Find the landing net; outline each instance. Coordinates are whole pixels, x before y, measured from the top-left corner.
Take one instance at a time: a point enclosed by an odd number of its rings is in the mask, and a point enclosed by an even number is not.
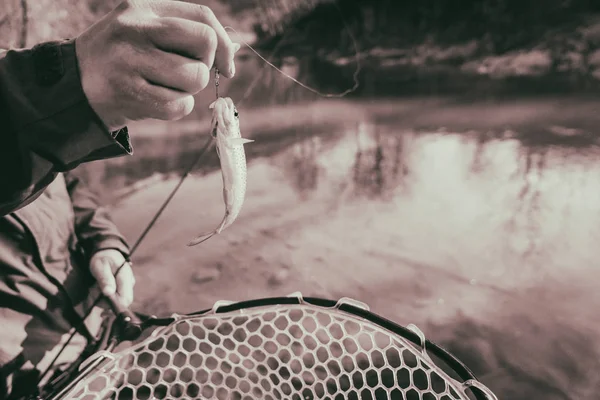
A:
[[[177,316],[171,325],[156,330],[146,340],[118,353],[99,354],[87,362],[98,362],[94,371],[79,381],[64,398],[88,399],[266,399],[410,399],[436,400],[469,399],[467,387],[475,386],[488,396],[475,398],[496,399],[485,387],[475,380],[464,383],[454,379],[435,364],[422,347],[354,313],[342,311],[339,306],[345,302],[341,300],[333,307],[323,307],[305,302],[244,308],[229,312],[210,312],[200,315]],[[418,328],[415,332],[425,342]]]

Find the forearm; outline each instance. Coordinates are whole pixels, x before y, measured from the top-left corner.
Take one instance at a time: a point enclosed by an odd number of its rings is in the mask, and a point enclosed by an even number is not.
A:
[[[0,215],[5,215],[31,202],[53,181],[58,172],[71,170],[81,163],[133,153],[126,128],[111,134],[89,104],[81,86],[74,41],[65,41],[58,43],[48,43],[26,50],[12,50],[0,54]]]
[[[73,207],[75,219],[75,231],[79,242],[86,254],[90,257],[95,253],[101,250],[110,249],[115,249],[119,251],[128,259],[130,251],[129,247],[125,238],[121,233],[111,218],[109,210],[98,203],[96,194],[92,191],[78,175],[76,171],[71,171],[64,174],[67,187]]]

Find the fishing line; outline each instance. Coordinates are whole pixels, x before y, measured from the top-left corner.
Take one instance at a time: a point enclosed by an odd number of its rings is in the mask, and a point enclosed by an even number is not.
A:
[[[133,255],[166,208],[187,177],[210,148],[213,143],[213,140],[211,136],[196,158],[185,171],[182,175],[178,183],[158,210],[131,248],[130,257]],[[94,301],[91,306],[81,319],[81,324],[79,327],[75,327],[72,333],[48,366],[40,376],[38,380],[38,385],[46,377],[61,355],[77,333],[77,328],[85,328],[85,321],[89,316],[93,310],[100,302],[103,298],[105,296],[101,293]],[[129,257],[117,268],[114,274],[115,278],[127,263],[133,265]]]
[[[263,65],[259,72],[248,87],[244,93],[241,99],[236,103],[238,107],[246,101],[249,97],[253,91],[257,84],[263,76],[263,74],[266,69],[267,65]],[[288,34],[292,30],[288,30],[283,33],[280,39],[274,47],[271,53],[268,61],[271,62],[277,52],[283,43]]]
[[[237,35],[240,42],[247,46],[249,49],[268,65],[303,88],[320,96],[326,98],[341,98],[355,91],[360,86],[359,75],[362,69],[360,61],[360,53],[358,47],[358,43],[349,26],[344,18],[342,13],[337,4],[333,3],[337,9],[348,34],[353,44],[355,55],[356,68],[353,74],[354,85],[350,88],[341,93],[324,93],[301,82],[283,71],[263,56],[248,43],[241,36],[235,29],[229,26],[224,27],[225,30],[229,29]]]
[[[216,99],[218,100],[219,96],[219,78],[220,76],[218,68],[215,68],[214,82],[215,86]]]
[[[263,61],[283,75],[305,89],[325,98],[341,98],[353,92],[359,87],[360,83],[358,77],[361,71],[360,57],[360,53],[358,49],[358,43],[347,23],[338,5],[334,2],[333,4],[337,9],[346,30],[353,44],[355,53],[356,69],[353,75],[354,85],[350,88],[341,93],[323,93],[301,82],[283,71],[264,57],[241,37],[241,36],[234,28],[227,26],[223,28],[233,31],[238,37],[240,41],[244,44]],[[178,183],[153,217],[135,243],[131,248],[130,255],[117,269],[113,275],[116,277],[124,266],[128,263],[132,266],[131,257],[162,214],[185,180],[196,166],[214,142],[212,136],[207,142],[197,157],[183,173]],[[37,387],[41,383],[51,370],[53,366],[77,333],[77,328],[85,328],[85,321],[104,296],[101,292],[82,318],[79,327],[74,327],[72,332],[67,340],[37,381]],[[215,67],[215,88],[217,100],[219,96],[219,71]],[[245,93],[244,99],[250,94]]]

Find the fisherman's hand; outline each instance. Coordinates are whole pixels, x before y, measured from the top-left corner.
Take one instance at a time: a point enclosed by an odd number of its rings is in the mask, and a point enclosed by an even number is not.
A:
[[[194,106],[193,95],[207,87],[211,77],[210,70],[214,65],[223,76],[230,78],[235,74],[234,55],[240,46],[232,42],[221,24],[209,8],[200,4],[201,0],[126,0],[103,18],[80,35],[75,42],[83,89],[91,106],[111,131],[124,127],[129,121],[147,119],[175,120],[183,117],[191,112]]]
[[[117,275],[114,275],[118,269],[125,261],[123,254],[117,250],[113,249],[107,249],[96,252],[92,257],[90,263],[90,270],[104,294],[108,295],[116,293],[124,306],[127,307],[133,302],[135,279],[130,264],[126,262]]]

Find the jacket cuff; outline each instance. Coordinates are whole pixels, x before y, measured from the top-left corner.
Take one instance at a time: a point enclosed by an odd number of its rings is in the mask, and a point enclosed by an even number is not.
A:
[[[129,247],[124,240],[118,237],[113,236],[109,237],[106,237],[99,240],[96,240],[90,249],[90,257],[96,253],[102,250],[113,249],[118,251],[122,253],[124,257],[128,260],[130,259],[130,251]]]
[[[10,106],[12,120],[24,145],[36,153],[52,162],[58,171],[70,170],[82,163],[104,158],[117,157],[133,153],[127,128],[111,133],[89,104],[82,87],[74,40],[67,40],[60,42],[49,42],[38,45],[29,50],[9,51],[5,57],[11,59],[12,75],[17,80],[12,84],[17,86],[23,96]]]

